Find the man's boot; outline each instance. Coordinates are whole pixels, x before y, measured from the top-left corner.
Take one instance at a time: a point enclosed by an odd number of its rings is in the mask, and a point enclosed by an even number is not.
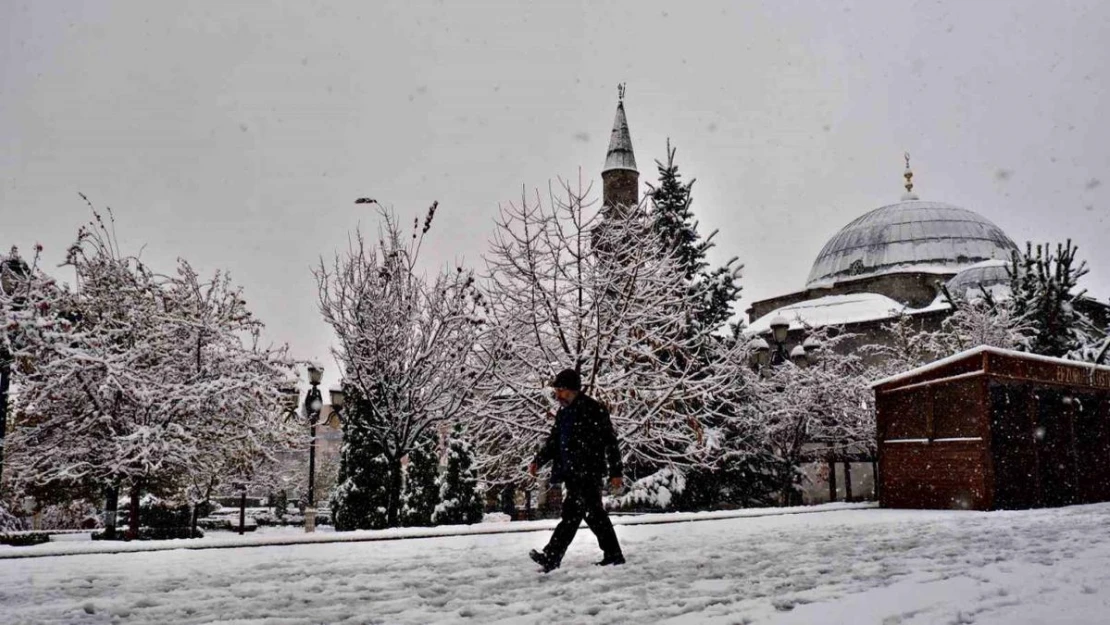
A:
[[[552,559],[548,554],[532,549],[529,554],[532,560],[541,566],[544,573],[547,573],[560,567],[560,563]]]
[[[594,563],[599,566],[610,566],[623,565],[626,561],[622,553],[619,552],[614,555],[606,555],[601,561]]]

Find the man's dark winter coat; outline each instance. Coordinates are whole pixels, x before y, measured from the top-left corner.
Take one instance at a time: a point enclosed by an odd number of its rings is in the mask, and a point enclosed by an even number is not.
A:
[[[621,477],[623,469],[617,438],[611,422],[609,411],[600,403],[580,392],[572,402],[558,411],[551,431],[535,459],[535,464],[540,467],[550,461],[554,463],[551,482],[578,482],[595,481],[605,477]]]

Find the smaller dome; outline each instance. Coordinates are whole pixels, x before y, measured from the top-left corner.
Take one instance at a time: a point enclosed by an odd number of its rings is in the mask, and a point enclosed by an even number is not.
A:
[[[1009,263],[1002,260],[987,260],[963,269],[945,283],[949,293],[954,297],[964,299],[979,297],[985,290],[995,296],[1008,294],[1010,281]]]

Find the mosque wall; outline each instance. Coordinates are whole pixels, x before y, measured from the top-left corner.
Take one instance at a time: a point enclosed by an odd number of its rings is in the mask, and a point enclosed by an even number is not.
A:
[[[912,273],[895,273],[876,276],[870,276],[838,282],[829,287],[813,288],[760,301],[754,302],[747,310],[749,323],[783,306],[827,296],[860,293],[875,293],[883,295],[912,308],[920,308],[932,303],[938,292],[937,282],[949,280],[956,273],[944,274],[916,272]]]

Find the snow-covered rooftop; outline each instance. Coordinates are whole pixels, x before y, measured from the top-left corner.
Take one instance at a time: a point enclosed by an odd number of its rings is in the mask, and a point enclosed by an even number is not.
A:
[[[971,356],[987,353],[1020,358],[1053,364],[1061,364],[1079,367],[1083,367],[1092,371],[1103,371],[1110,372],[1110,367],[1068,359],[1052,357],[983,345],[981,345],[919,367],[875,381],[870,384],[871,388],[917,376],[943,367]]]
[[[780,315],[789,322],[791,330],[802,329],[808,326],[815,328],[889,319],[904,313],[912,314],[948,310],[951,305],[939,298],[928,306],[918,309],[909,308],[886,296],[874,293],[858,293],[843,295],[832,295],[791,304],[772,311],[753,321],[745,330],[745,334],[759,334],[769,331],[772,319]]]

